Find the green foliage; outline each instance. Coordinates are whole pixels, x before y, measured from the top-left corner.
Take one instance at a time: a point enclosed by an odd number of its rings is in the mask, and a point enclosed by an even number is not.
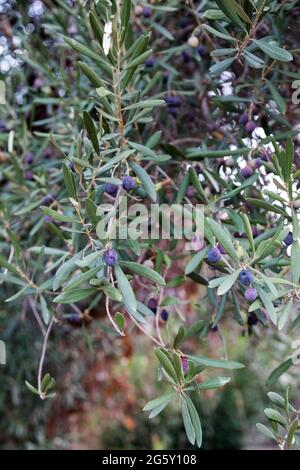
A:
[[[269,428],[263,424],[259,423],[256,424],[258,431],[268,438],[275,441],[281,450],[288,449],[299,449],[300,443],[297,431],[300,426],[297,409],[289,402],[289,389],[286,389],[285,397],[273,392],[269,392],[268,397],[272,404],[272,408],[266,408],[264,412],[269,422]]]
[[[144,407],[150,418],[158,417],[167,408],[180,414],[189,444],[200,447],[205,441],[197,399],[210,390],[221,398],[215,412],[226,433],[236,407],[236,398],[229,385],[224,392],[220,389],[231,381],[232,376],[214,375],[212,369],[236,370],[245,367],[227,352],[222,329],[253,338],[278,337],[285,345],[299,326],[296,306],[299,300],[300,256],[299,233],[299,131],[294,122],[295,107],[287,95],[298,72],[295,57],[300,48],[289,25],[297,3],[262,0],[221,0],[185,3],[176,1],[152,4],[150,14],[144,14],[138,3],[128,0],[122,2],[76,2],[53,2],[33,36],[20,23],[20,15],[12,16],[11,27],[26,51],[17,67],[7,76],[7,104],[3,106],[1,128],[0,279],[3,304],[1,316],[12,314],[12,323],[33,315],[41,334],[35,375],[30,367],[24,371],[22,397],[27,390],[41,399],[55,397],[60,378],[44,371],[53,333],[68,321],[85,330],[93,319],[92,312],[100,305],[106,317],[100,328],[120,342],[124,336],[142,334],[153,343],[158,364],[158,377],[163,377],[168,388]],[[174,236],[177,227],[175,218],[170,224],[171,239],[115,235],[116,223],[122,215],[122,201],[126,195],[131,209],[135,202],[149,208],[152,203],[203,205],[204,229],[195,253],[185,249],[185,239],[179,240]],[[277,408],[284,399],[285,415],[273,407],[264,410],[272,429],[260,424],[258,429],[284,447],[296,446],[298,421],[286,398],[268,394]],[[280,382],[282,374],[292,373],[294,364],[288,350],[285,360],[271,372],[265,384],[271,387]],[[224,350],[203,352],[213,330],[219,335]],[[130,221],[136,228],[149,220],[142,215],[130,214]],[[192,283],[199,289],[196,300],[182,295]],[[250,286],[259,296],[253,301],[246,300],[246,288]],[[220,257],[215,264],[208,255],[212,248],[220,251]],[[157,299],[157,308],[152,309],[147,305],[150,297]],[[123,183],[127,176],[134,185],[128,191]],[[245,270],[250,280],[242,283],[241,275]],[[109,250],[114,255],[111,263],[105,257]],[[192,320],[186,314],[188,304],[193,314]],[[239,434],[240,422],[231,422]],[[285,428],[286,434],[281,437],[280,426]],[[228,442],[228,448],[242,444]],[[216,437],[215,449],[222,446]],[[20,5],[25,21],[30,21]]]

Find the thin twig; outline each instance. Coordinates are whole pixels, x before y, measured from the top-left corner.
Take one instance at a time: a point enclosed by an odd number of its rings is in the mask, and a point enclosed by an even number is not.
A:
[[[228,356],[226,344],[224,337],[220,328],[219,326],[218,329],[219,336],[221,340],[223,348],[224,354],[224,359],[227,360],[228,360]]]
[[[162,288],[159,295],[157,312],[156,313],[155,322],[157,335],[162,345],[164,346],[164,342],[161,335],[159,321],[160,317],[160,313],[161,309],[159,306],[161,304],[163,297],[164,293],[164,289]],[[166,276],[166,273],[165,274]]]
[[[29,303],[33,314],[42,332],[43,336],[47,335],[46,334],[46,330],[41,319],[39,314],[36,308],[36,307],[35,303],[31,297],[29,297],[28,300]]]
[[[159,341],[155,338],[141,326],[138,322],[133,316],[129,314],[131,319],[140,330],[149,338],[154,342],[160,346],[164,346],[164,344]]]
[[[14,255],[14,248],[12,244],[11,248],[10,253],[8,260],[8,263],[11,263],[12,260]],[[8,269],[4,269],[3,274],[6,275],[8,271]],[[4,279],[3,279],[1,280],[0,281],[0,286],[4,281]]]
[[[44,392],[43,394],[41,387],[42,381],[43,363],[44,365],[44,363],[47,346],[48,341],[51,330],[54,320],[54,315],[53,315],[49,323],[44,339],[42,350],[42,352],[39,364],[38,375],[38,389],[41,400],[45,398]]]
[[[109,305],[109,298],[110,297],[106,296],[105,304],[106,308],[106,312],[109,319],[112,324],[118,333],[122,336],[126,336],[124,332],[121,331],[117,325],[112,317],[112,316],[110,312]]]

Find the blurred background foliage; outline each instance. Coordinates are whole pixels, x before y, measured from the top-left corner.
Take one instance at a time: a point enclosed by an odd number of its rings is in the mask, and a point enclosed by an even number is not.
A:
[[[62,321],[51,336],[46,362],[51,375],[59,377],[56,399],[42,402],[25,388],[24,381],[34,382],[41,348],[40,334],[33,315],[28,314],[25,299],[17,304],[5,304],[3,300],[13,294],[11,287],[0,285],[0,336],[7,344],[7,365],[0,368],[0,448],[117,449],[184,449],[188,447],[180,417],[175,410],[168,410],[150,422],[141,408],[165,386],[152,379],[156,364],[151,345],[137,333],[118,340],[103,320],[104,314],[102,305],[95,305],[89,320],[74,324],[69,321]],[[87,15],[91,2],[81,1],[46,0],[42,1],[0,0],[0,78],[6,81],[7,103],[0,109],[0,185],[13,189],[5,192],[0,202],[1,212],[5,203],[26,201],[29,209],[19,215],[17,228],[22,237],[30,230],[33,246],[49,242],[56,233],[54,224],[47,224],[37,209],[46,195],[61,192],[61,155],[49,140],[49,133],[60,136],[61,141],[70,146],[81,129],[81,112],[87,106],[90,87],[86,79],[77,73],[76,56],[58,36],[64,34],[88,43],[90,35],[87,26]],[[211,142],[219,142],[230,134],[243,135],[243,130],[230,116],[226,105],[209,94],[221,84],[209,78],[208,71],[211,61],[207,49],[211,48],[210,41],[204,41],[202,52],[188,47],[187,40],[197,24],[193,8],[186,8],[185,2],[172,1],[150,4],[142,3],[143,7],[167,6],[169,10],[153,10],[153,16],[134,16],[134,31],[140,32],[151,26],[155,61],[145,66],[145,81],[156,72],[161,72],[160,84],[162,93],[175,89],[183,96],[180,112],[172,113],[161,110],[160,122],[153,126],[163,131],[163,140],[175,145],[186,142],[196,146],[208,134]],[[209,331],[208,336],[198,336],[193,341],[201,341],[201,348],[217,356],[226,342],[229,355],[247,365],[246,369],[234,373],[232,383],[223,390],[203,392],[199,407],[205,438],[203,448],[208,449],[234,449],[260,447],[265,443],[254,431],[254,425],[266,404],[265,381],[271,371],[290,351],[290,340],[282,333],[273,334],[261,324],[253,328],[236,325],[226,318],[222,323],[222,332]],[[290,49],[297,48],[296,38],[299,30],[299,2],[273,2],[282,7],[272,28],[284,37]],[[299,107],[289,107],[286,120],[272,115],[272,131],[283,127],[290,130],[299,121]],[[261,122],[270,128],[270,108],[265,107],[271,96],[259,89],[256,112]],[[7,160],[7,138],[11,129],[15,132],[14,143],[17,157],[10,174],[4,167]],[[186,298],[202,298],[203,286],[188,285],[177,289]],[[207,304],[198,313],[182,306],[182,313],[188,319],[203,318]],[[294,383],[293,395],[298,393],[293,371],[282,377],[279,387]],[[288,101],[293,75],[279,84],[279,88]],[[26,176],[26,171],[34,171],[39,183],[34,192]],[[244,77],[238,63],[234,71],[242,89]],[[299,69],[299,56],[289,68],[295,75]],[[6,242],[3,227],[1,231],[0,251]],[[251,87],[255,87],[255,75],[247,77]],[[28,153],[33,154],[33,164],[27,162]],[[271,28],[267,22],[261,28]],[[18,192],[13,191],[17,181]],[[244,93],[246,103],[248,89]]]

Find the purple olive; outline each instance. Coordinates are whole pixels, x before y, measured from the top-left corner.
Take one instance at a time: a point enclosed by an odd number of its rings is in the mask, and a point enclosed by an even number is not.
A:
[[[122,180],[122,186],[124,190],[129,191],[135,189],[136,185],[135,180],[130,176],[124,176]]]
[[[166,322],[167,322],[169,315],[168,311],[164,309],[163,311],[162,309],[161,315],[161,319]]]
[[[168,107],[173,108],[180,107],[181,105],[181,100],[180,96],[176,95],[167,95],[164,99]]]
[[[249,120],[249,116],[247,112],[243,112],[245,113],[242,113],[239,119],[239,123],[242,125],[246,125],[247,124]]]
[[[148,300],[147,307],[155,313],[156,313],[157,308],[158,304],[157,300],[155,298],[151,298]]]
[[[182,367],[184,374],[187,374],[189,370],[189,362],[187,358],[183,356],[181,356],[181,361]]]
[[[163,73],[162,79],[164,84],[166,84],[168,81],[170,77],[170,75],[168,71],[166,69]]]
[[[246,166],[242,168],[240,173],[243,178],[248,178],[252,176],[254,172],[252,168],[250,167],[252,166],[247,165]]]
[[[286,246],[288,246],[292,245],[293,241],[293,236],[292,232],[289,232],[287,236],[285,237],[284,242]]]
[[[272,155],[272,151],[268,148],[269,149],[264,149],[260,152],[259,157],[261,160],[266,162],[270,159]]]
[[[200,56],[200,57],[204,57],[207,53],[208,52],[206,47],[202,45],[200,45],[197,47],[197,51]]]
[[[191,61],[191,57],[190,53],[186,50],[185,49],[182,53],[183,60],[185,63],[189,63]]]
[[[249,287],[245,292],[245,296],[246,300],[250,302],[254,302],[256,299],[258,294],[256,289],[252,287]]]
[[[146,18],[150,18],[152,14],[152,10],[151,7],[145,6],[144,8],[143,6],[142,15]]]
[[[46,160],[47,159],[51,158],[53,153],[51,149],[47,148],[49,149],[45,149],[45,151],[43,152],[43,156]]]
[[[243,232],[234,232],[234,236],[237,238],[247,238],[247,235]]]
[[[194,187],[193,186],[189,186],[187,189],[186,194],[188,198],[192,198],[196,195],[196,191]]]
[[[106,183],[104,189],[106,193],[112,196],[115,196],[118,190],[118,186],[112,183]]]
[[[32,172],[33,171],[26,171],[25,173],[25,177],[28,181],[32,181],[34,180],[34,176]]]
[[[151,68],[154,67],[155,63],[155,60],[151,57],[150,57],[145,61],[145,65],[147,68]]]
[[[245,286],[250,286],[250,285],[253,281],[253,275],[251,271],[247,270],[242,270],[239,275],[239,279],[241,283]]]
[[[262,166],[263,162],[261,158],[256,158],[254,161],[254,165],[256,169],[260,168]]]
[[[110,248],[105,251],[103,256],[103,260],[106,265],[111,267],[116,265],[116,264],[118,260],[118,255],[116,251],[114,249]]]
[[[30,152],[28,152],[25,156],[25,162],[28,164],[32,164],[34,160],[34,155]]]
[[[208,253],[207,258],[210,263],[216,263],[220,261],[222,255],[221,254],[221,253],[217,247],[214,247],[210,249]]]
[[[226,251],[221,243],[218,243],[217,247],[221,254],[224,254],[222,255],[226,254]]]
[[[245,126],[245,128],[248,133],[252,133],[256,128],[257,127],[255,122],[253,121],[249,121]]]
[[[177,108],[169,107],[168,106],[167,113],[176,117],[178,113],[178,109]]]
[[[249,314],[248,319],[248,325],[250,326],[254,326],[258,323],[258,319],[255,313],[254,314],[253,312]]]
[[[48,205],[52,203],[55,199],[53,195],[51,194],[46,195],[43,199],[42,202],[43,205]]]
[[[73,313],[69,315],[68,319],[69,323],[73,325],[74,326],[81,326],[82,324],[82,315],[81,315],[77,313]]]

